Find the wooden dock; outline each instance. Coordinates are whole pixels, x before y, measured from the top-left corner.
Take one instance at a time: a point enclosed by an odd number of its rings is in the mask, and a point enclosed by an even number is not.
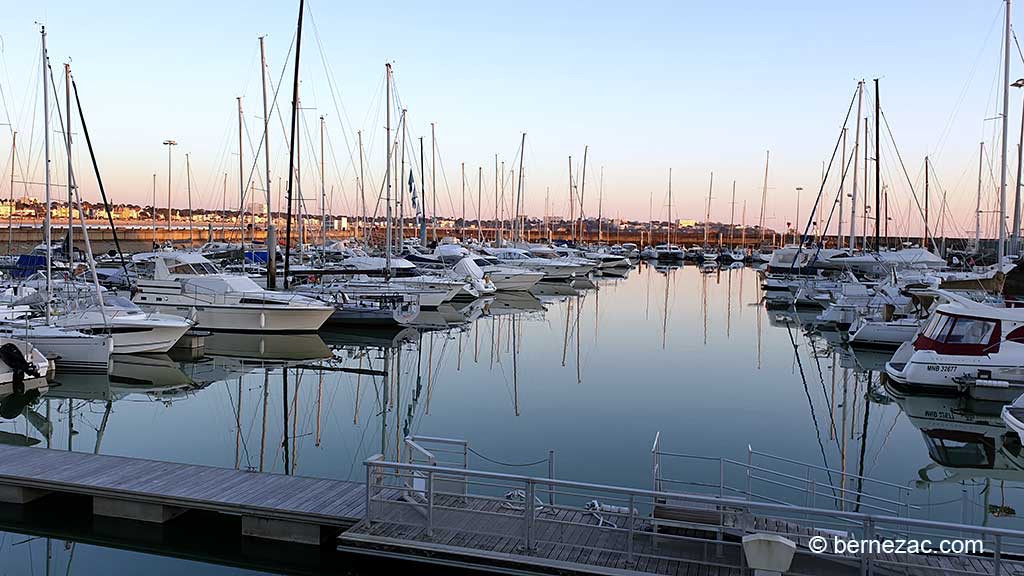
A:
[[[186,518],[239,518],[225,524],[243,535],[290,544],[321,545],[346,553],[481,570],[544,574],[595,574],[615,576],[644,574],[746,576],[739,539],[751,531],[787,534],[806,550],[803,540],[818,532],[797,523],[761,516],[751,518],[753,525],[745,528],[731,510],[697,507],[680,516],[680,510],[662,510],[659,519],[633,512],[596,512],[582,502],[559,504],[538,503],[529,509],[510,495],[433,492],[433,501],[408,497],[417,490],[374,483],[367,515],[367,490],[364,483],[243,471],[215,467],[25,447],[0,445],[0,502],[30,505],[6,524],[17,532],[18,517],[28,517],[33,509],[44,510],[49,500],[35,501],[53,494],[56,501],[73,498],[74,521],[91,516],[143,522],[136,526],[161,526],[188,512]],[[989,556],[890,555],[876,557],[870,574],[1013,574],[1024,575],[1024,562],[1003,558],[999,569]],[[818,557],[804,553],[795,558],[792,573],[812,575],[862,574],[858,559]],[[665,531],[666,512],[674,512],[673,520],[689,525]],[[458,487],[459,478],[447,471],[434,479]],[[557,481],[538,479],[538,486]],[[484,473],[465,470],[467,476]]]
[[[242,471],[224,468],[15,446],[0,446],[0,502],[24,504],[52,493],[72,494],[93,497],[93,514],[160,524],[190,510],[201,510],[241,516],[244,535],[308,544],[318,543],[364,518],[365,490],[363,483]]]

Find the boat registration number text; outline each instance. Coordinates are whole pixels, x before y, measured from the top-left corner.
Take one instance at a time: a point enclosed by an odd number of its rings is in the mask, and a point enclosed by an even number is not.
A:
[[[928,371],[945,373],[946,372],[952,372],[956,370],[956,365],[928,365],[927,368]]]

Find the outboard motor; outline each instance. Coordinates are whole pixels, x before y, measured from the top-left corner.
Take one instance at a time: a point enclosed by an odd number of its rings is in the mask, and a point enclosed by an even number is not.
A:
[[[26,373],[35,379],[41,376],[36,366],[35,366],[27,360],[19,348],[15,344],[8,342],[0,347],[0,360],[12,370],[13,374],[13,383],[16,394],[22,392]]]

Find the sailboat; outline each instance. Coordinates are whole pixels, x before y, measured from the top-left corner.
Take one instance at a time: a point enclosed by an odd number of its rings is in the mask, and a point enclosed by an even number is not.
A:
[[[53,299],[53,244],[51,238],[51,210],[50,107],[49,66],[45,27],[41,27],[43,117],[44,127],[45,200],[46,208],[43,229],[46,267],[44,296],[42,300],[45,312],[44,319],[10,321],[0,324],[0,337],[10,337],[27,341],[48,358],[55,360],[56,366],[62,370],[89,370],[108,371],[110,366],[110,358],[113,348],[113,339],[107,335],[92,335],[54,325],[50,310]],[[71,162],[69,154],[69,167]]]
[[[672,176],[672,168],[669,169],[668,193],[668,218],[665,243],[656,245],[654,249],[657,260],[677,261],[685,260],[686,252],[678,246],[672,243],[672,230],[674,226],[671,218],[672,196],[671,186]]]

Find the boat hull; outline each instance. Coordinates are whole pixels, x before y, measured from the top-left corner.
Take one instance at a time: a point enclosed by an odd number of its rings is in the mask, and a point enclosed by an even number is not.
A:
[[[258,307],[251,307],[243,305],[202,305],[190,306],[185,304],[148,302],[142,304],[143,308],[149,308],[156,312],[188,318],[195,314],[195,328],[214,331],[237,332],[291,333],[316,332],[330,317],[334,311],[333,307],[327,306],[291,307],[287,306],[275,307],[266,306]]]

